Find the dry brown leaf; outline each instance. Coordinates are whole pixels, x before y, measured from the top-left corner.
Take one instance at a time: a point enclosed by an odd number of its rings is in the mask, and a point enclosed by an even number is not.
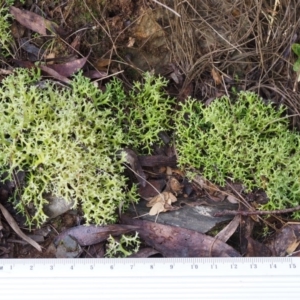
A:
[[[48,66],[54,64],[53,60],[56,56],[57,55],[53,52],[49,53],[43,57],[47,60],[49,60]]]
[[[42,251],[42,249],[40,245],[30,238],[23,233],[19,227],[14,219],[2,204],[0,204],[0,209],[4,217],[11,227],[16,233],[16,234],[24,240],[31,245],[40,252]]]
[[[222,79],[218,71],[217,71],[213,68],[211,71],[211,72],[213,79],[214,80],[216,85],[220,85],[222,83]]]
[[[129,148],[126,148],[121,151],[124,156],[125,156],[126,162],[130,165],[131,169],[131,171],[133,171],[137,179],[142,187],[145,187],[147,182],[145,173],[144,172],[142,168],[137,155],[134,150],[133,150]]]
[[[184,177],[185,176],[185,172],[182,170],[176,169],[172,169],[172,173],[176,174],[182,177]]]
[[[241,13],[239,9],[235,8],[233,8],[231,12],[232,16],[238,18],[236,17],[240,17]]]
[[[72,81],[66,77],[61,75],[56,71],[52,68],[51,69],[49,65],[49,67],[45,65],[41,65],[39,66],[41,70],[52,76],[58,80],[63,82],[67,84],[68,84]]]
[[[177,201],[177,199],[175,195],[169,192],[163,192],[165,199],[165,203],[169,204],[170,205],[175,202]]]
[[[110,65],[111,63],[111,59],[109,59],[99,58],[96,63],[96,65],[97,69],[101,69]]]
[[[194,231],[178,227],[170,226],[143,220],[135,220],[123,214],[121,218],[122,223],[137,226],[139,227],[138,231],[139,235],[147,244],[160,252],[165,257],[239,257],[240,255],[238,252],[228,245],[218,240],[204,234]]]
[[[234,196],[233,195],[229,195],[228,194],[227,199],[229,202],[234,204],[239,203],[238,199]]]
[[[72,60],[68,62],[61,64],[52,64],[48,65],[48,67],[54,70],[59,74],[62,76],[66,77],[70,77],[84,66],[87,60],[87,57],[83,57],[83,58]]]
[[[180,183],[175,177],[171,177],[168,182],[168,186],[172,192],[176,195],[179,193],[181,193],[183,187]]]
[[[164,212],[164,203],[160,202],[158,202],[154,204],[149,212],[149,214],[150,216],[157,215],[162,212]]]
[[[208,193],[210,198],[214,201],[218,202],[222,201],[226,198],[232,203],[239,203],[240,201],[233,195],[228,192],[223,191],[219,189],[220,188],[209,181],[205,179],[201,176],[198,175],[193,178],[193,181],[197,184]]]
[[[149,215],[158,215],[159,213],[168,211],[173,210],[173,206],[172,208],[171,204],[177,201],[177,198],[171,193],[166,191],[162,193],[157,195],[150,200],[146,205],[148,207],[152,207],[149,213]]]
[[[173,171],[172,172],[172,168],[168,166],[167,165],[166,174],[169,176],[171,176]]]
[[[296,251],[297,250],[299,250],[300,238],[300,224],[295,222],[295,223],[290,222],[284,225],[276,234],[275,238],[270,243],[270,247],[272,247],[275,254],[275,256],[284,256],[289,255]]]
[[[16,7],[12,6],[10,8],[10,12],[18,22],[27,28],[42,35],[57,34],[60,30],[59,31],[59,26],[55,23],[48,20],[40,16],[35,13],[25,10],[21,10]]]
[[[163,194],[163,193],[157,195],[156,196],[151,198],[149,202],[148,201],[146,205],[147,207],[151,207],[153,206],[157,203],[163,203],[164,205],[165,201],[165,198]]]
[[[286,253],[290,255],[291,254],[297,249],[300,243],[299,239],[298,241],[294,241],[290,243],[292,244],[289,244],[286,250]]]
[[[232,221],[216,235],[216,238],[221,241],[225,243],[227,242],[227,241],[233,234],[236,230],[240,223],[240,219],[241,219],[239,215],[236,215]]]
[[[130,36],[128,42],[127,47],[129,47],[129,48],[134,46],[135,40],[135,38],[131,37]]]
[[[62,232],[56,237],[54,241],[55,245],[57,245],[64,239],[69,236],[77,241],[80,246],[88,246],[96,244],[105,241],[110,235],[115,236],[119,236],[119,235],[128,233],[138,229],[138,227],[125,225],[121,224],[114,224],[110,225],[103,226],[91,225],[87,226],[85,225],[81,225],[67,229]]]
[[[247,250],[245,254],[246,257],[267,257],[272,256],[272,252],[271,249],[264,244],[257,241],[250,237],[248,237],[247,240]]]

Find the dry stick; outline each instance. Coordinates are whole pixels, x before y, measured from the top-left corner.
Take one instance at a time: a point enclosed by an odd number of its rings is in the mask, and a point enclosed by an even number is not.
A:
[[[300,205],[297,206],[292,208],[285,209],[269,211],[265,210],[259,211],[239,211],[225,210],[221,212],[214,214],[215,217],[219,217],[227,215],[239,215],[243,216],[258,215],[263,215],[282,214],[294,212],[300,210]]]
[[[181,15],[174,10],[169,7],[166,5],[156,0],[151,0],[154,2],[158,4],[159,5],[160,5],[165,8],[172,12],[179,17],[181,17]]]
[[[137,22],[140,17],[139,17],[132,21],[130,25],[126,27],[118,33],[118,35],[113,39],[111,34],[110,33],[109,27],[107,22],[105,18],[101,15],[104,22],[108,30],[105,29],[105,28],[98,20],[94,15],[91,10],[87,4],[85,0],[84,1],[84,2],[86,9],[87,9],[98,26],[105,32],[109,39],[112,44],[112,48],[110,51],[109,49],[110,55],[109,59],[112,61],[131,67],[138,71],[142,74],[143,72],[141,69],[135,66],[130,63],[126,63],[126,62],[122,60],[118,61],[116,60],[112,60],[113,50],[120,59],[120,55],[118,53],[117,49],[116,42],[121,35],[130,26]],[[109,64],[107,72],[108,73],[110,66]],[[115,75],[113,74],[108,77]],[[107,78],[106,76],[102,79]],[[116,73],[117,74],[120,72]]]
[[[1,203],[0,205],[0,210],[7,222],[10,226],[15,232],[16,234],[24,240],[31,245],[40,252],[42,251],[42,247],[36,242],[32,239],[23,233],[17,223],[11,215],[7,210]]]
[[[144,180],[159,194],[162,199],[163,201],[164,199],[164,198],[157,188],[148,181],[145,179],[134,170],[126,163],[122,163],[137,176]]]
[[[275,0],[274,9],[273,7],[272,13],[270,19],[269,29],[267,35],[266,44],[268,44],[271,34],[272,30],[275,17],[276,13],[276,10],[278,6],[280,3],[280,1],[279,0]],[[267,17],[265,13],[262,11],[263,14]]]
[[[233,190],[242,200],[241,202],[247,207],[250,209],[252,208],[252,207],[240,193],[229,183],[228,184]],[[259,219],[269,226],[270,227],[276,230],[276,228],[274,228],[274,226],[267,221],[258,216],[258,220]]]
[[[195,8],[187,1],[188,4],[191,8],[199,17],[205,24],[209,27],[223,40],[233,48],[240,53],[242,53],[242,52],[239,48],[234,45],[228,40],[221,34],[200,15],[196,9],[195,11]]]

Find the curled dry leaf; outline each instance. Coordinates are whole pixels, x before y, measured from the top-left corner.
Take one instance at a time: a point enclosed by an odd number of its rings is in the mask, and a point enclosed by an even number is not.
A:
[[[163,194],[165,198],[165,203],[169,204],[170,205],[175,202],[177,201],[177,200],[176,196],[169,192],[163,192]]]
[[[158,202],[154,204],[150,210],[149,213],[150,216],[157,215],[160,213],[165,211],[164,207],[164,203],[160,202]]]
[[[134,46],[135,42],[135,38],[131,37],[129,37],[127,47],[129,47],[129,48]]]
[[[211,72],[213,79],[214,80],[216,85],[220,85],[222,83],[222,79],[219,72],[213,68],[211,71]]]
[[[102,69],[109,66],[111,63],[111,59],[100,58],[96,61],[96,65],[97,69]]]
[[[240,216],[236,215],[232,221],[216,235],[216,238],[218,238],[218,240],[225,242],[233,235],[240,223]]]
[[[154,197],[152,197],[146,205],[148,207],[152,207],[157,203],[164,203],[165,201],[163,194],[161,194],[163,193],[159,194]]]
[[[169,189],[176,195],[182,192],[183,185],[181,185],[179,181],[174,177],[170,177],[170,178],[167,185],[168,185]]]
[[[0,209],[4,217],[11,227],[16,233],[16,234],[31,245],[40,252],[42,251],[42,249],[40,245],[30,238],[23,233],[19,227],[16,222],[10,214],[2,204],[0,204]]]
[[[193,178],[193,182],[206,191],[211,199],[217,202],[222,201],[226,198],[227,199],[232,203],[239,203],[240,201],[233,195],[227,192],[225,192],[219,189],[218,186],[215,185],[201,176],[198,175]]]
[[[168,166],[166,170],[166,174],[169,176],[172,176],[172,168]]]
[[[148,179],[144,188],[141,184],[139,187],[138,192],[141,198],[148,200],[153,199],[151,198],[157,195],[157,193],[158,193],[162,192],[165,186],[165,180],[162,178],[158,179]]]
[[[149,215],[156,215],[160,213],[161,212],[165,212],[173,209],[172,204],[173,203],[177,201],[177,198],[171,193],[166,191],[162,193],[157,195],[150,200],[146,205],[147,207],[151,207],[151,209],[149,213]]]

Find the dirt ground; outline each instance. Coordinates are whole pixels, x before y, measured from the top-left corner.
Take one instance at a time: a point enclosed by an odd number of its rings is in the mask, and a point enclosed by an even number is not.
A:
[[[129,90],[133,81],[140,79],[143,72],[148,71],[165,76],[169,81],[167,92],[181,102],[190,96],[200,100],[207,105],[215,98],[242,90],[254,91],[265,99],[269,99],[276,105],[285,104],[292,116],[290,124],[291,128],[300,128],[300,106],[298,86],[298,74],[292,69],[297,57],[291,50],[292,43],[300,43],[300,2],[296,0],[223,0],[192,0],[188,1],[170,0],[153,1],[149,0],[96,0],[40,1],[36,4],[30,0],[26,0],[24,5],[16,0],[15,7],[34,13],[59,25],[60,38],[50,34],[41,37],[32,30],[15,20],[11,29],[15,42],[14,57],[1,62],[1,69],[14,68],[39,61],[61,63],[88,57],[83,69],[87,74],[96,70],[103,74],[98,78],[102,88],[114,76],[120,78]],[[0,257],[103,257],[105,250],[105,242],[97,243],[84,246],[76,244],[71,250],[58,250],[53,240],[65,230],[83,224],[79,211],[72,210],[51,220],[40,229],[28,233],[24,227],[26,234],[42,245],[43,251],[39,252],[18,237],[10,228],[9,224],[2,218],[2,229],[0,237]],[[232,229],[232,237],[224,240],[242,255],[254,256],[259,255],[270,256],[288,252],[282,244],[275,246],[276,241],[282,240],[282,229],[287,219],[271,216],[266,220],[275,230],[267,237],[261,233],[265,225],[249,217],[231,218],[237,225],[243,223],[238,231]],[[175,177],[185,188],[193,190],[209,206],[207,196],[197,185],[189,186],[178,172]],[[297,251],[298,228],[289,228],[285,240],[289,239],[290,253]],[[144,238],[144,249],[148,249],[146,244],[156,248],[157,252],[145,251],[139,256],[148,256],[159,253],[167,256],[169,252],[164,249],[159,249]],[[228,219],[221,224],[214,224],[206,230],[207,236],[214,236],[228,224]],[[220,247],[214,256],[220,256],[224,251],[230,255],[230,249]],[[13,208],[11,212],[22,228],[22,218],[14,215]],[[167,175],[162,174],[160,179],[155,178],[155,184],[159,184]],[[132,225],[139,225],[125,218],[122,223]],[[143,227],[153,231],[149,224]],[[168,162],[164,164],[172,168],[172,163]],[[192,199],[187,205],[192,206]]]

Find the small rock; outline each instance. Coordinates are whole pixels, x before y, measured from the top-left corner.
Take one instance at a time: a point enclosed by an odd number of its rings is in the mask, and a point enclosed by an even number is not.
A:
[[[44,206],[44,211],[46,215],[50,218],[54,218],[60,215],[61,215],[71,209],[74,205],[74,201],[67,201],[66,199],[49,194],[46,194],[44,197],[49,203]]]

